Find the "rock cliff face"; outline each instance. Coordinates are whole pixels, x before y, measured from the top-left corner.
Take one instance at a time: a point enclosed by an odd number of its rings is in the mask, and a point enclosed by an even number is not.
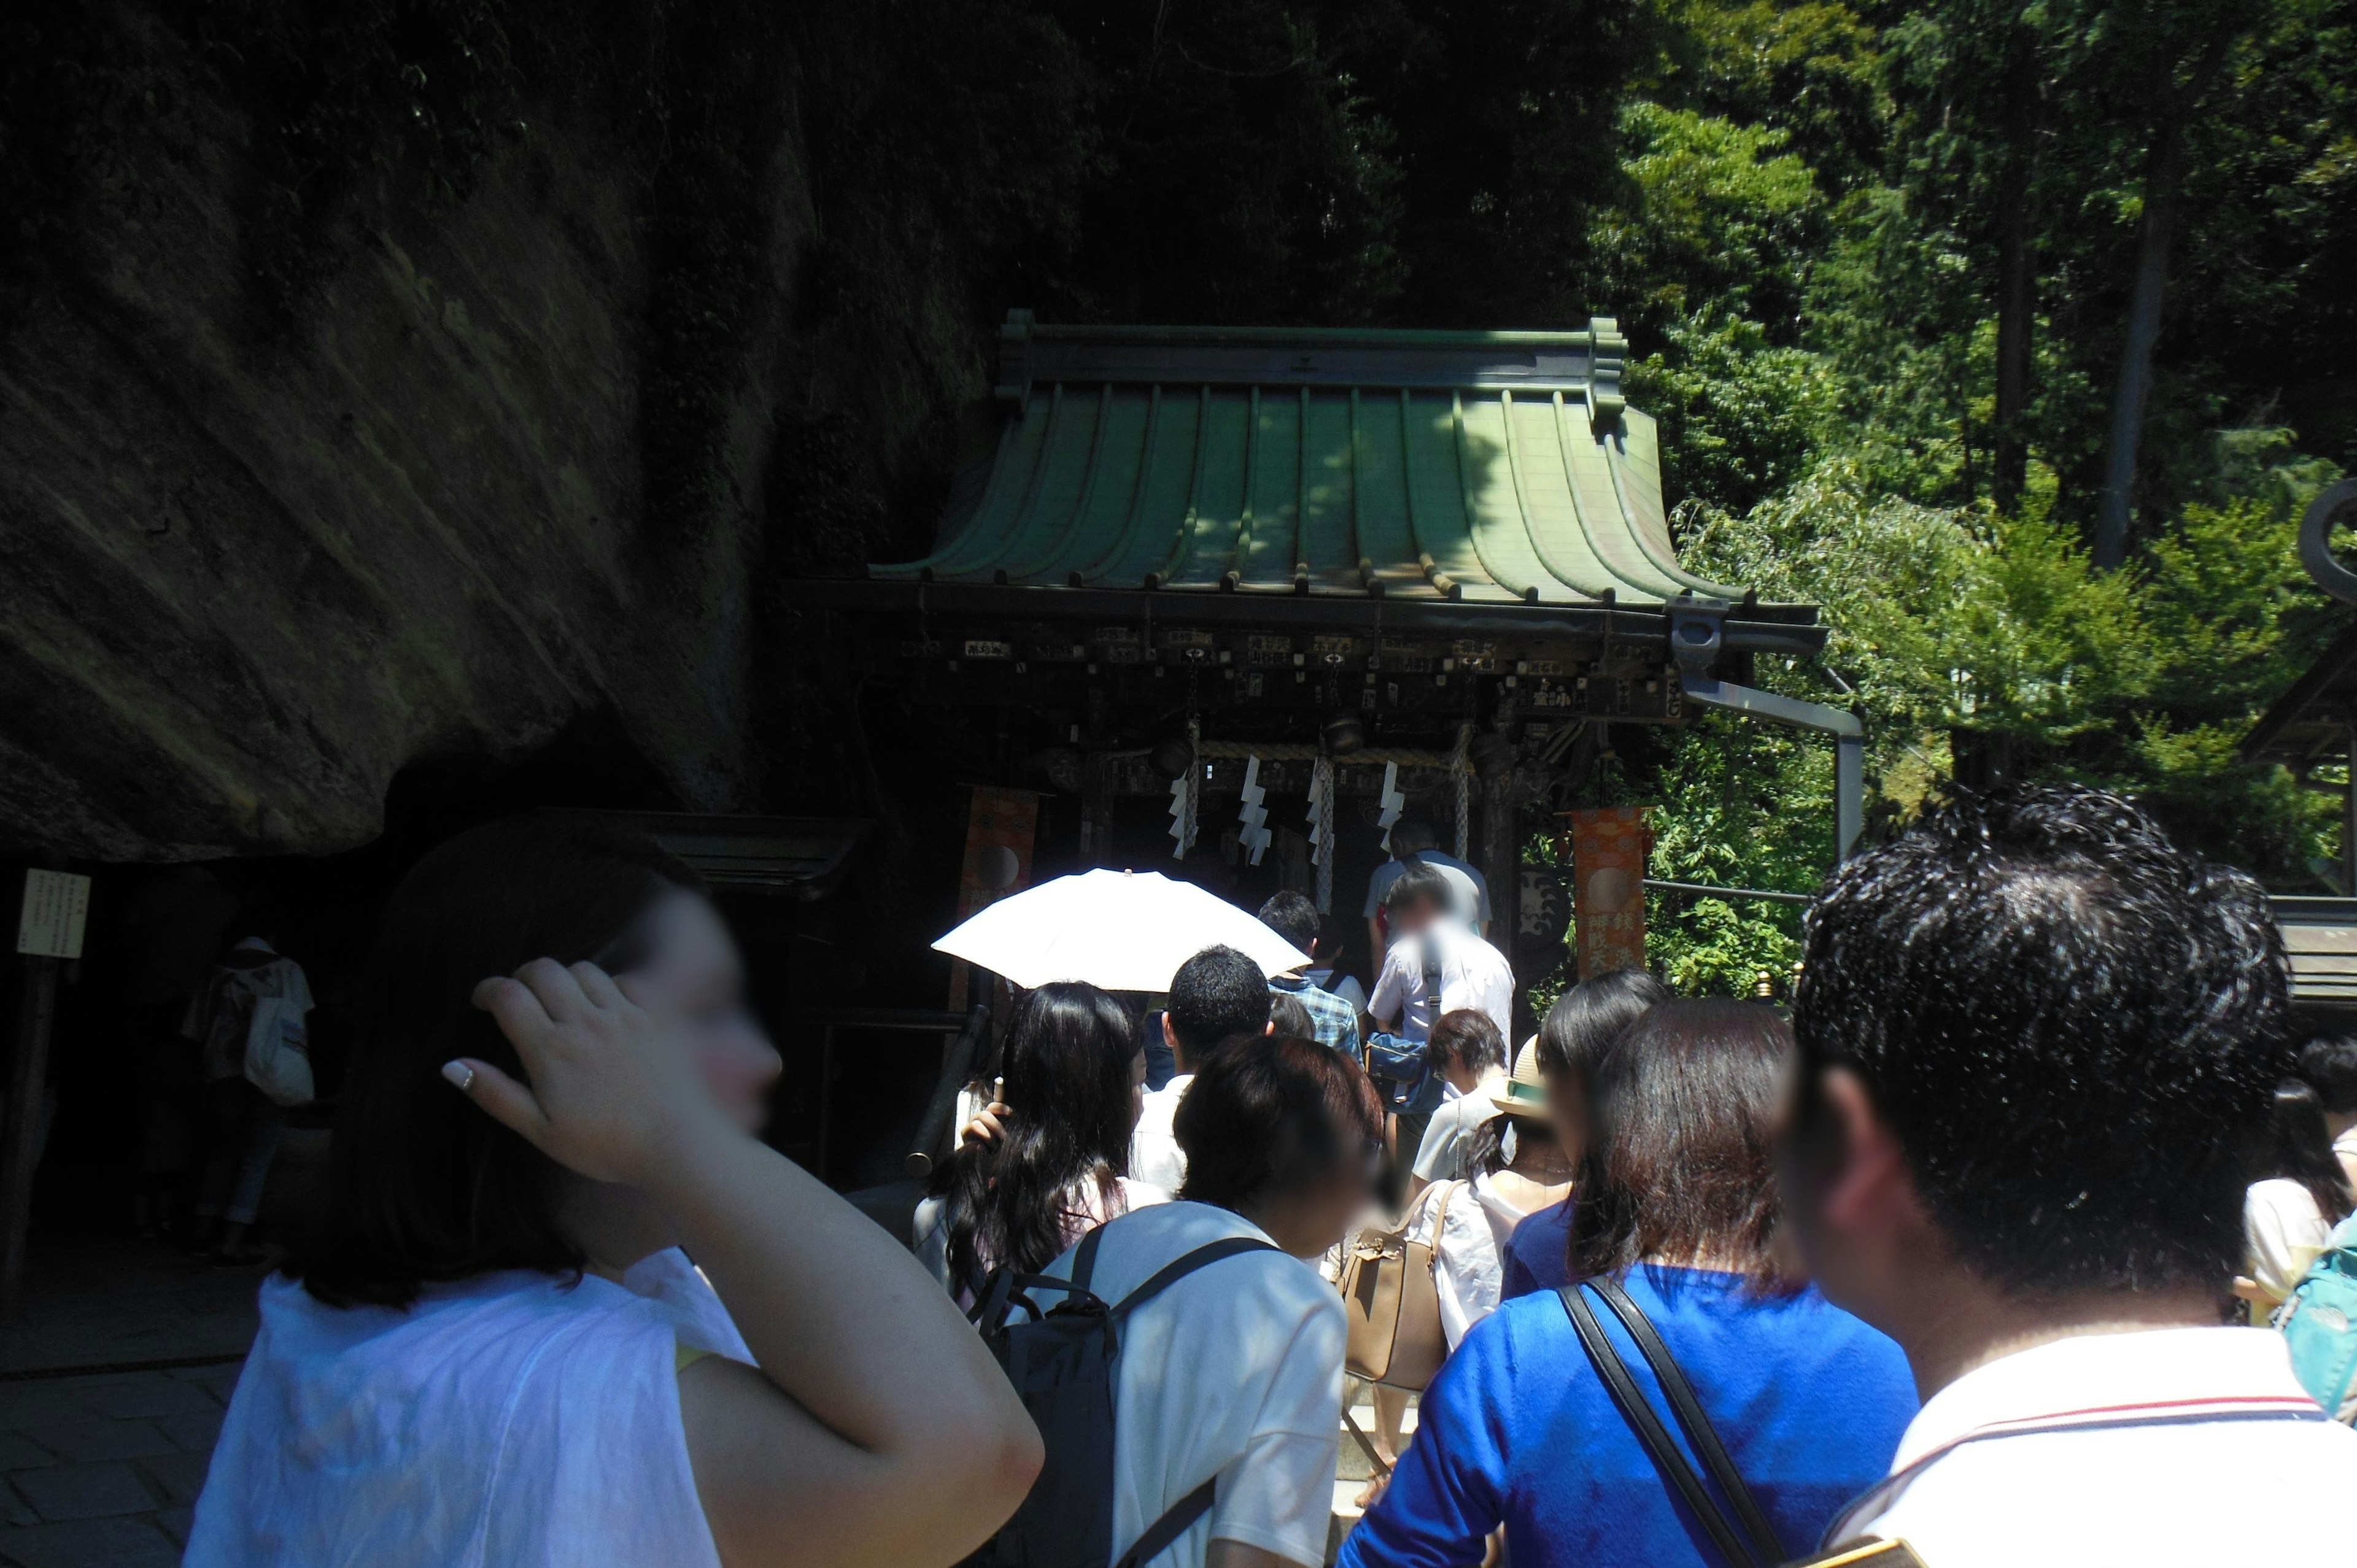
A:
[[[252,117],[199,68],[183,37],[134,10],[121,25],[156,92],[116,130],[114,161],[81,187],[63,221],[73,241],[27,274],[0,338],[0,843],[116,861],[337,850],[378,832],[389,783],[404,767],[459,757],[514,761],[586,714],[616,726],[691,808],[726,811],[755,802],[759,771],[748,736],[758,576],[780,419],[776,389],[812,373],[792,338],[794,267],[813,224],[787,84],[781,84],[775,179],[756,199],[764,307],[738,340],[708,496],[651,521],[645,441],[651,270],[645,161],[594,115],[557,110],[486,165],[471,191],[339,236],[333,268],[288,314],[258,300],[247,237],[255,156]]]

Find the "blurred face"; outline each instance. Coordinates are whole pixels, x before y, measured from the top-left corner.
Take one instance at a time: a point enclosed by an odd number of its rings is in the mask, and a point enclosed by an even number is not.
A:
[[[1566,1157],[1576,1161],[1584,1154],[1587,1136],[1588,1112],[1585,1085],[1571,1072],[1546,1073],[1544,1080],[1549,1122]]]
[[[1143,1100],[1147,1076],[1147,1060],[1142,1047],[1134,1057],[1131,1063],[1130,1126],[1133,1133],[1142,1116]]]
[[[1372,1200],[1383,1152],[1379,1143],[1344,1159],[1321,1185],[1301,1198],[1281,1231],[1273,1230],[1271,1235],[1289,1254],[1314,1260],[1338,1242],[1362,1219]]]
[[[1777,1132],[1777,1169],[1787,1228],[1811,1276],[1828,1298],[1886,1331],[1894,1330],[1894,1311],[1945,1248],[1921,1207],[1903,1153],[1861,1081],[1845,1067],[1821,1071],[1813,1083],[1793,1075]]]
[[[651,1014],[673,1026],[689,1050],[699,1075],[718,1106],[744,1131],[756,1133],[766,1120],[768,1093],[780,1072],[780,1058],[746,1004],[742,961],[731,935],[708,899],[680,889],[665,897],[649,914],[649,957],[622,978],[628,994]]]

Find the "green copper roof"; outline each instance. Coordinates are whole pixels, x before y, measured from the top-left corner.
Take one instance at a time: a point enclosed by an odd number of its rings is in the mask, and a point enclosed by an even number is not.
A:
[[[995,463],[978,503],[950,521],[938,550],[921,561],[870,568],[874,578],[1249,593],[1398,596],[1499,602],[1652,604],[1691,594],[1736,601],[1743,590],[1703,581],[1678,565],[1663,510],[1654,422],[1623,404],[1618,383],[1626,345],[1609,318],[1574,333],[1475,333],[1049,328],[1015,315],[1003,333],[1000,396],[1009,405]]]

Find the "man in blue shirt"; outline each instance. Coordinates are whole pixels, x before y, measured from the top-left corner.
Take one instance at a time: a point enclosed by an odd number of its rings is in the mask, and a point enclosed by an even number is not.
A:
[[[1318,1042],[1357,1058],[1361,1046],[1356,1010],[1345,1000],[1324,990],[1298,972],[1270,977],[1270,991],[1293,996],[1309,1013]],[[1268,898],[1257,914],[1262,923],[1316,961],[1318,958],[1318,916],[1312,901],[1297,892],[1282,891]]]
[[[1376,868],[1372,875],[1362,915],[1368,922],[1372,955],[1378,967],[1389,943],[1382,915],[1387,892],[1412,861],[1448,869],[1469,880],[1474,889],[1474,908],[1459,911],[1477,933],[1485,937],[1492,913],[1486,876],[1474,865],[1437,848],[1438,839],[1430,824],[1419,817],[1404,817],[1393,826],[1388,847],[1394,858]]]

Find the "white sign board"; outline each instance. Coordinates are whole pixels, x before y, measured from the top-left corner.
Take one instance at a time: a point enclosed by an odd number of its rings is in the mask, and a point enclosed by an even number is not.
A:
[[[88,876],[36,868],[27,872],[16,950],[21,955],[76,960],[81,956],[91,882]]]

